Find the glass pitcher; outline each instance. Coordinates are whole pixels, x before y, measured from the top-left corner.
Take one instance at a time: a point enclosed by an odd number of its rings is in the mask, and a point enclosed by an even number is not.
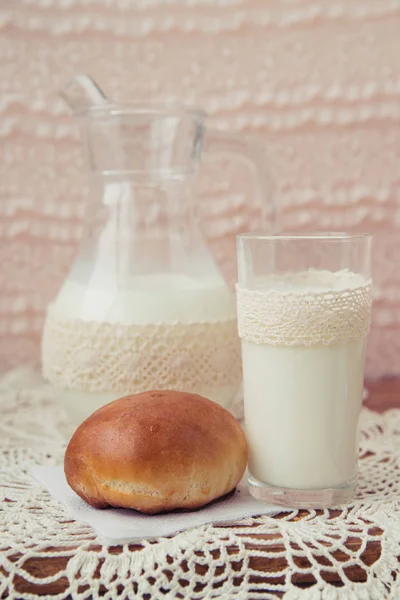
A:
[[[78,256],[59,293],[48,309],[43,333],[42,354],[43,375],[56,387],[58,396],[75,426],[105,403],[125,395],[153,389],[183,390],[204,395],[232,411],[241,385],[241,362],[234,296],[224,280],[210,251],[204,241],[197,223],[193,192],[194,176],[203,151],[241,155],[256,171],[256,192],[265,206],[267,218],[273,219],[265,170],[256,145],[228,134],[205,131],[205,115],[201,110],[170,106],[125,106],[109,104],[79,111],[89,156],[93,193],[88,206],[83,239]]]

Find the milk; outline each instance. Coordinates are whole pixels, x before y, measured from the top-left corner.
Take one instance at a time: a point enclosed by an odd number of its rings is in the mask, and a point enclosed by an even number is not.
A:
[[[117,282],[111,281],[108,286],[106,282],[95,285],[85,285],[70,279],[66,280],[54,304],[55,310],[61,319],[80,319],[87,321],[145,325],[151,323],[172,323],[176,322],[187,323],[195,321],[206,321],[235,318],[235,304],[231,292],[220,279],[198,280],[182,274],[167,273],[132,277],[119,288]]]
[[[215,278],[199,280],[185,275],[165,273],[132,277],[119,289],[116,283],[111,281],[109,286],[96,281],[87,286],[73,279],[67,279],[51,309],[52,315],[60,326],[66,324],[70,327],[71,319],[79,322],[99,322],[99,327],[104,323],[132,325],[164,324],[168,326],[175,323],[186,324],[196,322],[202,322],[210,328],[209,342],[212,347],[213,323],[237,318],[234,300],[230,291],[221,279]],[[85,390],[57,388],[57,397],[69,415],[73,423],[78,424],[99,407],[121,396],[120,392],[105,390],[91,393]],[[203,395],[230,409],[237,392],[237,384],[214,387],[204,380],[204,384],[187,391]],[[90,344],[90,339],[85,339],[86,343]]]
[[[245,425],[249,443],[249,471],[258,481],[278,487],[309,490],[336,487],[351,483],[356,474],[358,445],[357,440],[357,425],[362,401],[365,340],[361,339],[326,345],[322,344],[307,345],[273,345],[253,343],[242,338],[242,349]],[[363,282],[352,276],[335,277],[331,274],[316,272],[310,276],[295,281],[269,280],[265,288],[297,293],[327,291],[356,286]]]
[[[276,486],[299,489],[314,489],[338,486],[351,481],[355,476],[356,459],[358,449],[356,431],[362,398],[365,345],[364,341],[353,341],[338,345],[310,347],[291,347],[265,346],[242,341],[246,433],[251,441],[250,447],[249,470],[258,480]]]

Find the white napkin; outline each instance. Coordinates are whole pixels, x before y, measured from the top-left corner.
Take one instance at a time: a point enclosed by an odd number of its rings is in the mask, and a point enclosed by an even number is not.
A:
[[[62,466],[36,466],[31,469],[31,473],[35,479],[45,487],[55,499],[64,504],[68,514],[75,520],[89,524],[103,542],[109,545],[117,545],[136,541],[142,539],[149,539],[173,534],[197,526],[209,523],[231,522],[244,517],[263,514],[273,514],[283,511],[282,507],[267,505],[253,498],[249,493],[245,479],[239,484],[234,494],[224,500],[214,503],[196,511],[168,513],[159,515],[145,515],[133,510],[116,508],[98,509],[91,507],[78,496],[69,486],[66,480]]]

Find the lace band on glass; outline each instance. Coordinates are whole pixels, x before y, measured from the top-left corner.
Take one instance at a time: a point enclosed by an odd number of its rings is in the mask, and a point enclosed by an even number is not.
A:
[[[316,292],[286,292],[269,289],[260,291],[247,289],[237,285],[238,330],[240,338],[254,343],[286,346],[319,344],[330,345],[364,338],[370,330],[372,290],[371,281],[353,288]]]

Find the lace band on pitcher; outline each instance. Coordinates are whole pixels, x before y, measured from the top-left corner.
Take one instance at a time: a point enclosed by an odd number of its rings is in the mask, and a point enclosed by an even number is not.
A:
[[[51,382],[66,389],[77,389],[89,392],[112,391],[123,393],[134,393],[156,388],[182,390],[190,390],[202,385],[215,386],[237,385],[241,379],[241,357],[236,318],[225,321],[137,325],[112,324],[61,319],[56,316],[50,305],[43,335],[43,375]]]
[[[372,290],[371,281],[363,285],[352,288],[319,292],[309,291],[286,292],[269,289],[260,291],[247,289],[237,285],[238,328],[240,337],[245,340],[260,344],[281,345],[288,346],[322,344],[327,345],[365,338],[370,328],[370,321]]]

